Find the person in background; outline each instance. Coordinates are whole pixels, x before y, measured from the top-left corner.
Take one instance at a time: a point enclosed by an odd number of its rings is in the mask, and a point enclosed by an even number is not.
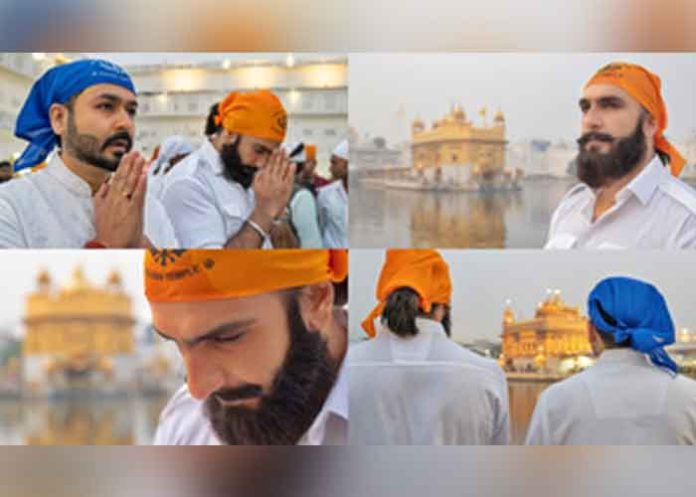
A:
[[[348,247],[348,175],[349,145],[347,140],[343,140],[336,147],[331,156],[331,167],[332,183],[319,189],[317,201],[320,224],[323,235],[324,246],[328,248],[337,248]]]
[[[301,248],[322,248],[323,244],[318,222],[318,217],[315,197],[312,192],[312,175],[306,171],[307,164],[306,147],[302,142],[292,147],[287,148],[290,161],[296,164],[295,182],[289,203],[289,222],[299,242]]]

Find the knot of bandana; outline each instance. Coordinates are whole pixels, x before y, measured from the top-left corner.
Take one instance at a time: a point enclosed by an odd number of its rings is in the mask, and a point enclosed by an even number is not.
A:
[[[631,348],[649,356],[652,363],[676,374],[677,366],[664,349],[665,346],[675,342],[674,326],[666,303],[663,297],[655,287],[642,281],[624,277],[612,277],[603,280],[595,286],[588,298],[588,314],[593,325],[602,332],[612,334],[617,343],[628,341]]]

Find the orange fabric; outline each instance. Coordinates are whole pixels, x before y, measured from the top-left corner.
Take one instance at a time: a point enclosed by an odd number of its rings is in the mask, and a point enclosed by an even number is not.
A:
[[[317,149],[316,145],[312,144],[306,144],[305,147],[305,152],[306,158],[308,161],[313,160],[311,161],[316,161],[316,157]]]
[[[218,114],[215,118],[215,122],[231,133],[237,133],[261,139],[266,139],[280,142],[284,140],[287,128],[287,114],[282,104],[276,95],[267,90],[261,90],[246,93],[232,92],[219,104]]]
[[[430,312],[433,303],[449,304],[452,290],[448,265],[437,251],[420,249],[411,250],[391,249],[386,252],[385,260],[376,289],[376,297],[379,302],[362,323],[363,328],[369,336],[373,337],[376,333],[374,321],[382,312],[389,295],[398,288],[407,287],[416,292],[420,298],[420,305],[424,312]]]
[[[170,301],[178,302],[233,298],[254,295],[327,281],[340,282],[346,278],[348,268],[347,251],[343,250],[237,250],[159,250],[151,249],[145,253],[145,292],[148,300],[157,302]]]
[[[639,102],[653,117],[657,124],[657,131],[655,135],[655,148],[669,156],[670,160],[670,168],[672,175],[678,176],[682,170],[686,162],[684,158],[677,150],[664,136],[668,120],[666,107],[661,94],[661,81],[658,76],[641,66],[635,64],[620,62],[614,62],[603,67],[587,82],[586,87],[596,84],[607,84],[619,87]]]

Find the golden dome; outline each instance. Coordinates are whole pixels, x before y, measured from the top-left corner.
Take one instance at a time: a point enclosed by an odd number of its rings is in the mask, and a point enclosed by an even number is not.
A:
[[[51,279],[50,275],[46,269],[42,268],[39,272],[37,276],[37,284],[41,286],[47,286],[51,284]]]
[[[464,122],[466,119],[466,115],[463,109],[459,104],[455,104],[452,110],[451,115],[454,120],[458,122]]]
[[[498,110],[495,115],[494,118],[494,122],[498,122],[503,123],[505,122],[505,117],[502,111]]]

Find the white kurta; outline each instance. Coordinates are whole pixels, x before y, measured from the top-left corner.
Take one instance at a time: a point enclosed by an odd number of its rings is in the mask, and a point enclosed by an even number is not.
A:
[[[81,248],[87,242],[95,237],[95,214],[91,188],[87,183],[67,168],[58,154],[54,154],[45,168],[10,181],[0,186],[0,248]]]
[[[632,181],[616,194],[614,205],[593,222],[592,218],[596,197],[595,192],[585,184],[579,184],[568,192],[557,208],[552,217],[546,248],[553,249],[583,248],[588,249],[673,249],[696,248],[696,190],[671,175],[656,155],[651,162]]]
[[[173,396],[162,411],[153,443],[155,445],[222,445],[206,416],[203,402],[193,398],[190,394],[186,385],[183,385]],[[341,367],[335,384],[317,417],[297,445],[342,445],[346,443],[348,427],[348,409],[347,386],[345,376]]]
[[[499,375],[487,364],[483,367],[474,365],[462,348],[446,336],[441,325],[435,321],[419,318],[416,322],[419,332],[415,337],[401,338],[379,325],[376,338],[350,346],[347,358],[351,420],[349,431],[349,445],[371,444],[428,445],[461,444],[505,444],[508,440],[507,396]]]
[[[225,179],[224,168],[219,153],[207,139],[200,148],[181,161],[161,179],[159,198],[165,210],[174,232],[174,236],[180,248],[221,248],[240,230],[256,205],[252,189],[245,189],[238,183]],[[167,246],[158,239],[157,234],[146,226],[146,234],[156,246]],[[266,239],[262,248],[271,248],[270,240]],[[154,203],[157,198],[148,196],[148,202]]]
[[[319,220],[323,235],[324,248],[348,248],[348,194],[344,187],[343,182],[339,180],[331,183],[319,189],[317,200],[317,206],[319,214]]]
[[[526,444],[562,445],[593,444],[618,445],[651,445],[696,444],[696,382],[681,375],[675,377],[651,364],[645,355],[631,349],[611,349],[604,352],[595,365],[572,377],[548,387],[541,395],[535,408],[527,435]]]

